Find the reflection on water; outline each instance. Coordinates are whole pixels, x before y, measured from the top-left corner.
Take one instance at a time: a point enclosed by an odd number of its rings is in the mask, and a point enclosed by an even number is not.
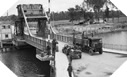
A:
[[[97,35],[97,37],[101,37],[103,42],[103,43],[110,44],[124,45],[127,45],[127,31],[118,31],[120,32],[115,32],[103,34]]]
[[[49,77],[50,73],[49,74],[50,70],[49,61],[45,62],[42,62],[37,59],[36,59],[35,55],[36,51],[35,53],[35,48],[30,48],[32,49],[25,49],[12,51],[4,53],[1,53],[0,56],[0,60],[9,68],[19,77]]]

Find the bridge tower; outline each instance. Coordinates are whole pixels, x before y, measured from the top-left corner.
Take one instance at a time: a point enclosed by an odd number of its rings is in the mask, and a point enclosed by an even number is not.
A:
[[[16,39],[20,39],[20,42],[21,44],[21,40],[23,44],[25,42],[23,42],[24,40],[24,33],[26,33],[30,35],[30,36],[35,35],[44,39],[44,38],[48,38],[49,32],[50,32],[48,28],[48,17],[46,13],[47,12],[44,12],[43,6],[40,4],[21,4],[23,5],[18,5],[17,7],[18,15],[18,19],[15,23],[15,35],[16,37],[14,38]],[[19,40],[17,43],[16,40],[15,41],[15,44],[19,43]]]
[[[21,23],[25,22],[27,24],[23,24],[21,25],[25,27],[26,26],[30,28],[34,28],[35,29],[36,27],[36,33],[39,37],[40,36],[44,38],[47,38],[46,34],[47,36],[47,32],[45,31],[49,30],[47,28],[47,21],[48,17],[47,19],[47,14],[45,13],[42,5],[40,4],[30,4],[28,5],[24,4],[22,5],[18,5],[17,8],[18,12],[18,16],[21,21]]]

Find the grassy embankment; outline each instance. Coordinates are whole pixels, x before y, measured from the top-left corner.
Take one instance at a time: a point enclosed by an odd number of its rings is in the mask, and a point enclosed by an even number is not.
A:
[[[113,23],[111,18],[110,17],[109,22],[108,20],[106,24],[100,23],[102,24],[93,24],[85,25],[87,24],[79,25],[73,25],[78,23],[78,21],[76,21],[72,22],[74,23],[70,22],[68,21],[70,20],[65,20],[55,21],[53,22],[52,20],[51,24],[54,25],[59,32],[65,34],[72,33],[72,30],[75,29],[77,30],[75,31],[81,31],[81,33],[84,29],[85,31],[87,27],[87,29],[90,28],[97,28],[105,26],[116,26],[120,25],[127,24],[127,17],[120,17],[118,21],[118,18],[114,18],[114,22]]]

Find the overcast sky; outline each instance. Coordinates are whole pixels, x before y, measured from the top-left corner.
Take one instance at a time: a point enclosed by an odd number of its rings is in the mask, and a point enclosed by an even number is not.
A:
[[[50,8],[51,6],[51,11],[59,12],[62,11],[66,11],[69,9],[67,8],[74,7],[76,5],[81,5],[83,1],[84,0],[49,0],[51,1],[51,4]],[[12,6],[8,11],[9,15],[12,14],[17,14],[17,11],[16,6],[19,4],[43,4],[44,9],[47,10],[48,8],[48,0],[20,0],[16,3],[14,3],[16,4]],[[5,14],[6,16],[6,13]]]

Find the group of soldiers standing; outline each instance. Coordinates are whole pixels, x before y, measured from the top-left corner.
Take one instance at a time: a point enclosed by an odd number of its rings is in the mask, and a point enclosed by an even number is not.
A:
[[[56,39],[53,39],[52,42],[50,43],[50,40],[48,40],[48,42],[47,42],[46,51],[47,51],[47,55],[52,55],[53,56],[53,60],[51,61],[51,71],[52,72],[51,75],[53,75],[52,77],[55,77],[56,74],[55,72],[55,53],[57,49],[57,44],[59,43],[56,41]],[[51,45],[50,45],[51,44]]]
[[[53,55],[55,59],[55,52],[56,52],[58,48],[57,47],[58,41],[57,43],[56,39],[54,39],[52,40],[52,44],[50,47],[50,42],[49,40],[46,48],[47,52],[48,51],[47,55],[51,55],[52,54],[52,57]],[[69,77],[72,77],[72,60],[71,56],[68,56],[69,60],[69,65],[67,69]],[[52,53],[51,50],[51,48],[52,49]],[[52,48],[51,47],[52,45]]]
[[[57,46],[55,46],[59,43],[55,40],[57,39],[53,39],[52,41],[52,45],[50,47],[50,42],[49,40],[46,48],[47,52],[47,55],[51,55],[51,53],[54,57],[55,55],[55,51],[57,50]],[[51,50],[52,47],[52,52]]]

